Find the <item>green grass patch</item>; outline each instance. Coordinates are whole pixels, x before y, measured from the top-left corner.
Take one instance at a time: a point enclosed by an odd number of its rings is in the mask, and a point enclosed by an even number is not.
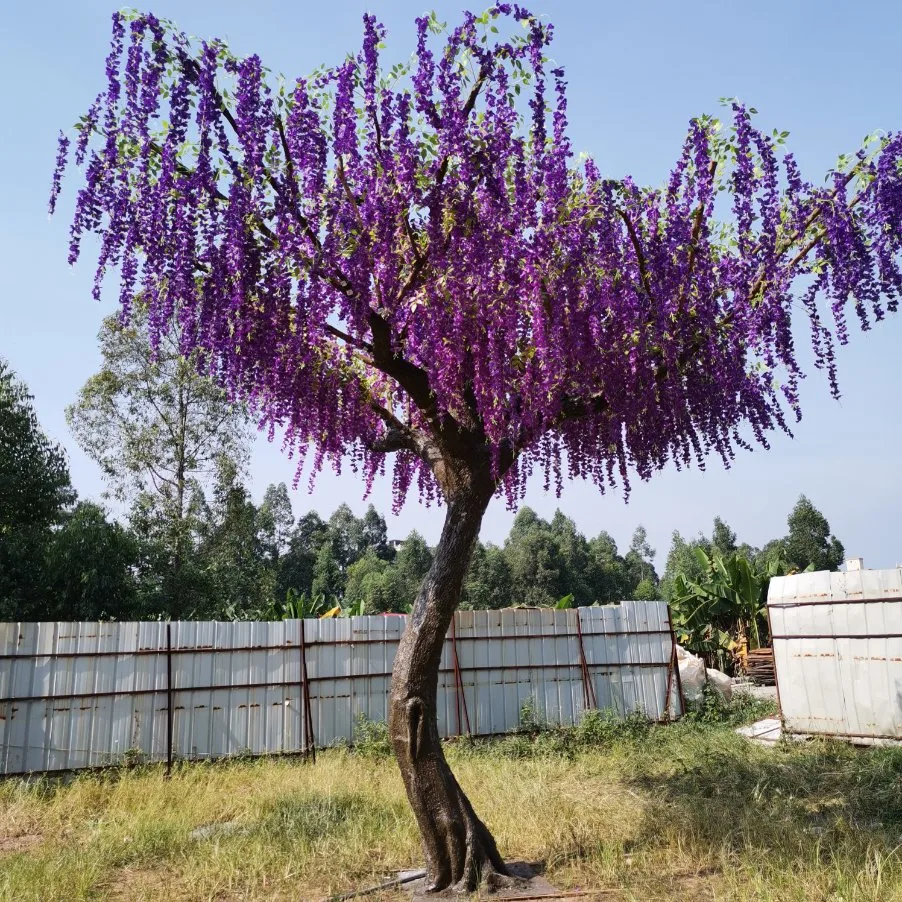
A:
[[[451,766],[508,857],[543,862],[556,886],[607,889],[606,900],[778,900],[784,902],[891,902],[902,899],[902,748],[858,749],[835,742],[784,743],[770,749],[754,745],[733,733],[734,724],[773,711],[741,697],[728,706],[713,701],[679,723],[660,725],[594,712],[571,730],[548,728],[533,715],[518,733],[494,740],[460,740],[446,745]],[[421,861],[420,843],[382,725],[360,723],[356,750],[332,749],[318,754],[316,764],[274,759],[180,766],[168,781],[158,766],[78,777],[67,783],[49,780],[0,782],[0,900],[264,900],[313,900],[374,882]],[[381,902],[406,896],[383,894]]]

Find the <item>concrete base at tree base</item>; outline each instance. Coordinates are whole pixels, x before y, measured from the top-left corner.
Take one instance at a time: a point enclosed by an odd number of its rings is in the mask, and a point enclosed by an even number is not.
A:
[[[511,875],[517,878],[517,885],[492,892],[482,891],[477,895],[477,899],[495,900],[509,902],[516,900],[539,900],[545,897],[550,899],[561,898],[561,891],[552,886],[537,870],[536,866],[520,861],[505,862]],[[433,900],[460,899],[464,897],[450,889],[437,893],[426,893],[425,888],[425,877],[405,885],[412,894],[412,902],[433,902]],[[404,877],[407,872],[402,872],[397,876]]]

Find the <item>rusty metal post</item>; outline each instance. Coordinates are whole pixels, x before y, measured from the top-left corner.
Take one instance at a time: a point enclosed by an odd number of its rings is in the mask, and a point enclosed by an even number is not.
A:
[[[581,673],[582,675],[584,694],[584,703],[587,710],[597,708],[597,701],[587,662],[585,655],[582,630],[581,625],[580,610],[578,606],[574,610],[576,621]]]
[[[461,671],[457,649],[456,624],[457,614],[455,613],[451,620],[451,636],[452,660],[455,684],[457,726],[457,734],[459,737],[462,733],[461,708],[463,709],[463,714],[468,736],[472,734],[465,694],[463,688]]]
[[[166,769],[165,773],[168,778],[171,774],[173,757],[173,729],[174,721],[173,698],[172,661],[172,651],[171,622],[167,620],[166,629],[167,678],[167,746]]]
[[[310,702],[309,683],[306,656],[305,623],[303,617],[300,621],[300,643],[302,678],[302,707],[304,714],[305,734],[305,746],[304,750],[305,756],[309,753],[314,764],[316,760],[315,740],[313,730],[313,722]]]
[[[456,640],[456,612],[451,619],[451,637],[452,659],[455,687],[456,715],[456,735],[461,736],[461,688],[459,674],[459,665],[457,657]]]

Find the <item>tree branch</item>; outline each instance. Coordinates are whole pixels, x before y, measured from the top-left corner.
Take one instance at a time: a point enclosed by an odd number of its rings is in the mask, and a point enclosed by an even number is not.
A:
[[[357,200],[350,188],[346,175],[343,158],[341,155],[337,155],[337,173],[347,199],[354,209],[358,224],[362,234],[366,231]]]
[[[691,243],[688,257],[687,272],[685,279],[679,293],[677,306],[678,312],[682,314],[685,298],[691,287],[691,282],[697,255],[698,245],[704,214],[704,205],[700,202],[695,212],[691,238]],[[713,180],[717,167],[717,161],[712,159],[708,166],[709,177]]]
[[[636,255],[643,287],[652,305],[656,307],[656,302],[651,287],[651,277],[649,273],[636,230],[628,214],[621,208],[617,206],[616,211],[626,225],[628,233]]]
[[[286,161],[288,176],[295,199],[294,211],[300,225],[316,249],[319,255],[322,251],[322,247],[319,237],[314,231],[309,221],[301,212],[298,204],[300,195],[298,191],[294,166],[281,116],[276,115],[275,119]]]
[[[441,418],[426,372],[397,353],[392,346],[391,330],[387,322],[372,307],[369,318],[372,344],[358,339],[327,323],[323,328],[326,332],[356,348],[369,352],[372,356],[362,360],[395,380],[420,410],[437,439],[447,443],[456,450],[472,450],[465,432],[452,416]],[[341,294],[360,301],[360,296],[344,275],[324,272],[317,260],[304,257],[301,262]],[[414,287],[427,261],[427,257],[417,249],[409,221],[405,223],[415,257],[414,266],[400,293],[400,299]],[[358,203],[347,180],[343,159],[339,156],[336,163],[337,174],[346,195],[354,210],[362,234],[365,230]],[[474,108],[479,94],[487,78],[487,72],[483,70],[474,84],[463,107],[464,117],[468,117]],[[289,176],[295,189],[294,167],[281,117],[277,117],[276,122]],[[221,93],[214,89],[213,96],[224,118],[240,142],[240,130]],[[318,252],[322,245],[308,220],[297,210],[298,221]],[[196,84],[200,71],[196,61],[184,55],[181,60],[185,72]],[[447,173],[451,156],[445,156],[436,175],[435,189],[440,188]],[[278,238],[266,223],[257,218],[253,221],[261,233],[273,243]],[[266,179],[275,191],[281,194],[283,190],[270,170],[266,169]],[[190,177],[195,171],[177,161],[179,174]],[[227,203],[229,199],[216,188],[212,196],[219,202]],[[161,154],[163,150],[156,144],[152,149]]]
[[[368,450],[378,453],[391,453],[404,450],[414,453],[418,453],[418,449],[416,443],[407,431],[398,430],[389,428],[379,439],[367,444]]]
[[[343,341],[352,347],[358,348],[366,351],[372,354],[373,346],[369,343],[362,339],[358,339],[328,323],[324,323],[324,331]]]
[[[406,223],[411,240],[411,243],[414,247],[415,261],[410,274],[398,294],[399,303],[414,287],[427,262],[427,256],[418,254],[410,229],[410,222]],[[479,93],[487,78],[487,73],[484,67],[472,88],[463,108],[464,119],[468,118],[475,106]],[[447,173],[450,161],[450,155],[445,155],[437,171],[435,182],[432,191],[432,196],[434,200],[442,186]]]
[[[817,204],[803,225],[792,238],[788,239],[782,248],[777,253],[776,258],[777,262],[800,240],[807,234],[809,228],[823,215],[825,201]],[[789,268],[793,267],[804,259],[807,255],[826,235],[826,230],[822,229],[809,240],[789,262]],[[763,269],[749,291],[748,300],[753,301],[756,295],[764,289],[767,280]],[[841,185],[836,187],[831,194],[830,201],[838,195],[840,188],[844,189],[852,180],[858,172],[863,161],[860,161],[844,178]],[[849,204],[849,209],[853,208],[862,200],[866,189],[855,196]]]
[[[467,119],[474,108],[479,93],[488,76],[484,66],[479,75],[463,108],[463,113],[464,119]],[[436,176],[436,189],[441,187],[447,172],[450,158],[447,154],[443,159]]]

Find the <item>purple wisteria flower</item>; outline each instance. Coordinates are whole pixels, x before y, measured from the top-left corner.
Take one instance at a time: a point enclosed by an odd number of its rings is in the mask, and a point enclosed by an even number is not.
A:
[[[85,231],[102,236],[95,291],[109,267],[119,267],[124,312],[140,292],[157,333],[176,315],[182,325],[186,351],[200,348],[203,365],[234,393],[250,400],[268,427],[281,427],[300,460],[312,445],[312,471],[347,460],[370,484],[385,466],[385,449],[398,450],[392,480],[398,505],[413,485],[427,502],[440,499],[437,471],[410,434],[442,435],[448,450],[473,441],[484,447],[497,489],[515,506],[534,470],[559,489],[566,475],[592,478],[601,489],[651,474],[670,460],[683,467],[716,453],[728,464],[736,450],[787,427],[786,410],[799,416],[799,367],[793,342],[793,299],[799,279],[816,361],[838,394],[834,344],[847,341],[849,308],[863,329],[897,308],[902,289],[902,135],[878,138],[835,173],[829,186],[815,188],[737,101],[727,130],[707,116],[693,121],[675,167],[661,189],[601,177],[593,161],[576,161],[568,138],[565,70],[546,68],[553,28],[517,5],[500,4],[444,33],[430,16],[416,19],[416,59],[388,70],[379,59],[385,29],[370,14],[364,17],[362,50],[335,67],[285,85],[270,79],[258,57],[234,58],[220,41],[196,43],[152,15],[114,15],[106,88],[81,121],[74,162],[85,170],[73,220],[70,259],[75,260]],[[61,136],[50,203],[53,212],[70,142]],[[715,197],[728,193],[732,217],[716,220]]]

